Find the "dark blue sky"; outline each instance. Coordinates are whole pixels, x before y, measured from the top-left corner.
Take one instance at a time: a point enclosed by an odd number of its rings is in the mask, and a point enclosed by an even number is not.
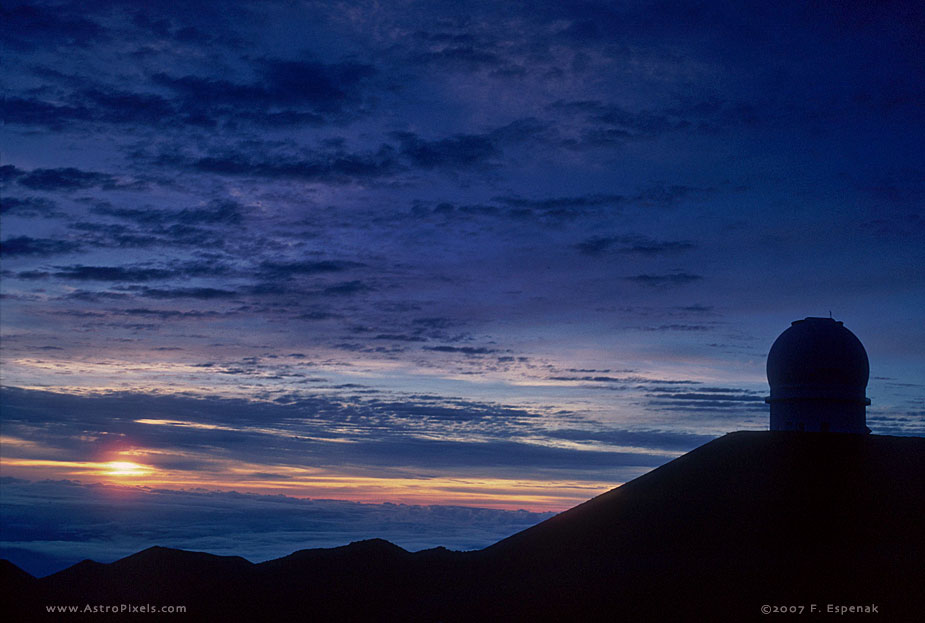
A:
[[[795,318],[832,313],[863,340],[871,359],[869,426],[880,434],[923,434],[925,213],[923,5],[913,2],[622,2],[83,2],[6,2],[3,9],[2,299],[4,472],[22,492],[44,478],[144,485],[174,492],[189,487],[340,500],[559,510],[621,483],[725,431],[766,428],[764,361],[771,343]]]

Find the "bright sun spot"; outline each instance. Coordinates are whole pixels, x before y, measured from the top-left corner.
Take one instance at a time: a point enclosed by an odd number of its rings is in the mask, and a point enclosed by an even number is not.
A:
[[[103,464],[105,474],[113,476],[138,476],[150,473],[151,468],[137,463],[125,461],[114,461]]]

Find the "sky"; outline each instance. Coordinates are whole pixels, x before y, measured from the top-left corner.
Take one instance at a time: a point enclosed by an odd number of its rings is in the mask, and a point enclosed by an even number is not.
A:
[[[405,547],[479,548],[621,484],[728,431],[767,429],[765,360],[773,340],[797,318],[832,315],[862,339],[871,361],[868,424],[875,434],[925,435],[925,111],[925,10],[916,2],[455,2],[411,1],[4,2],[0,249],[2,343],[0,553],[38,574],[90,557],[104,562],[154,544],[268,559],[299,549],[383,536]]]

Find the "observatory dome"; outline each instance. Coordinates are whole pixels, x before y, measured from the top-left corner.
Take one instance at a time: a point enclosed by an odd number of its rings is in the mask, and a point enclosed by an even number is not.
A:
[[[787,430],[866,433],[866,407],[870,402],[865,396],[869,373],[869,364],[867,354],[860,340],[839,321],[829,318],[809,317],[795,322],[779,336],[770,349],[767,364],[767,375],[770,387],[770,397],[766,400],[771,406],[771,430]]]

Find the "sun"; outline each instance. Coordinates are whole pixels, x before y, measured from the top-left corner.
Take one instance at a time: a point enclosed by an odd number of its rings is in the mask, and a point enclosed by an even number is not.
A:
[[[103,464],[105,474],[111,476],[142,476],[148,474],[152,471],[150,467],[136,463],[127,461],[112,461]]]

